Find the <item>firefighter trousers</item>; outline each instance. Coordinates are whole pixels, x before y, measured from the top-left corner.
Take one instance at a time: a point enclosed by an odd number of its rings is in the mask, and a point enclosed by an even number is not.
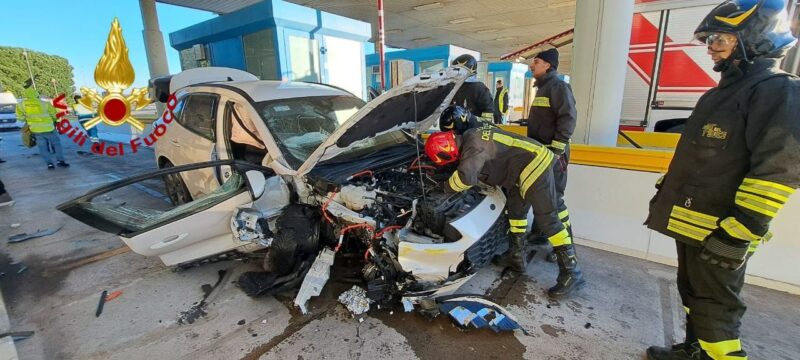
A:
[[[512,233],[521,234],[527,232],[527,215],[529,208],[533,209],[533,219],[535,227],[546,237],[553,246],[558,246],[572,244],[571,235],[567,230],[559,215],[558,201],[554,173],[552,166],[557,166],[558,161],[553,161],[551,168],[543,172],[540,176],[530,187],[523,197],[518,186],[508,190],[507,210]]]
[[[699,342],[707,358],[719,360],[726,359],[747,359],[746,354],[741,346],[740,335],[740,321],[747,308],[740,294],[744,283],[746,264],[737,270],[723,269],[699,258],[702,248],[688,245],[676,240],[678,261],[677,285],[687,317],[686,332],[686,343]]]
[[[559,213],[559,218],[571,232],[571,226],[569,220],[569,215],[567,207],[564,200],[564,195],[566,190],[568,174],[568,166],[570,155],[570,147],[567,143],[564,153],[557,159],[554,162],[553,168],[557,199],[557,206]]]

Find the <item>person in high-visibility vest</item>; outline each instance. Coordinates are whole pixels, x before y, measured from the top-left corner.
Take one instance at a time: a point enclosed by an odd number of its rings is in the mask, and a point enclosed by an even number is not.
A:
[[[54,169],[55,167],[51,153],[49,151],[48,146],[52,146],[55,151],[55,155],[58,167],[69,167],[69,164],[65,161],[59,135],[56,131],[53,114],[56,112],[48,103],[40,99],[38,92],[31,87],[27,86],[23,93],[23,101],[17,108],[17,118],[27,123],[31,132],[35,137],[39,152],[47,165],[48,169]]]
[[[502,80],[497,80],[496,85],[496,92],[494,102],[494,124],[504,124],[508,115],[509,111],[509,103],[508,90],[503,84]]]

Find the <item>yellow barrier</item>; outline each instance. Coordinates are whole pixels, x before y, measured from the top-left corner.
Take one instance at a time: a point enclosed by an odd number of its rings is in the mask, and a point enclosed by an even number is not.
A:
[[[575,164],[652,172],[666,173],[674,153],[671,151],[628,148],[619,148],[577,144],[571,144],[571,152],[570,163]]]
[[[647,148],[664,148],[675,149],[680,138],[680,134],[670,133],[639,132],[635,131],[623,131],[625,134],[642,147]],[[617,146],[633,146],[629,141],[619,134],[617,141]]]
[[[578,144],[570,144],[571,152],[570,163],[573,164],[652,172],[666,173],[674,154],[672,150],[663,150],[641,149],[622,147],[612,147]],[[637,137],[634,141],[642,140],[641,146],[668,145],[677,142],[678,134],[654,134],[658,135],[675,135],[673,136]],[[527,135],[527,128],[523,126],[509,125],[499,125],[503,130],[522,135]],[[423,139],[427,139],[428,134],[422,134]],[[670,146],[657,146],[668,148]]]

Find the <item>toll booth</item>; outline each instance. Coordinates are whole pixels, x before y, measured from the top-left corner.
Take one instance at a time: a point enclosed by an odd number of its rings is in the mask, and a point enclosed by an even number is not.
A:
[[[527,110],[525,104],[526,94],[531,91],[528,88],[532,85],[529,69],[526,64],[510,62],[489,62],[487,72],[487,83],[493,95],[496,96],[496,85],[497,80],[502,80],[504,86],[508,89],[509,103],[510,110],[508,120],[513,121],[523,118]]]
[[[211,19],[169,34],[170,46],[179,51],[182,70],[210,66],[230,67],[247,71],[265,80],[308,81],[325,83],[343,88],[362,98],[366,98],[364,48],[371,36],[371,24],[279,0],[265,0],[231,13]]]

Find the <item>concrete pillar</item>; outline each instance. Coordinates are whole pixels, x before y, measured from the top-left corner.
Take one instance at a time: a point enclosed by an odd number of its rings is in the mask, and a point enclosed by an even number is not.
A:
[[[155,0],[139,0],[140,9],[143,23],[143,35],[146,51],[148,65],[151,78],[169,75],[169,70],[163,36],[160,30],[156,8]],[[160,115],[164,110],[164,104],[157,103],[157,110]]]
[[[571,76],[573,88],[577,104],[578,122],[573,138],[573,142],[597,145],[616,146],[617,133],[620,120],[633,14],[634,0],[578,0],[575,23],[574,46]]]

